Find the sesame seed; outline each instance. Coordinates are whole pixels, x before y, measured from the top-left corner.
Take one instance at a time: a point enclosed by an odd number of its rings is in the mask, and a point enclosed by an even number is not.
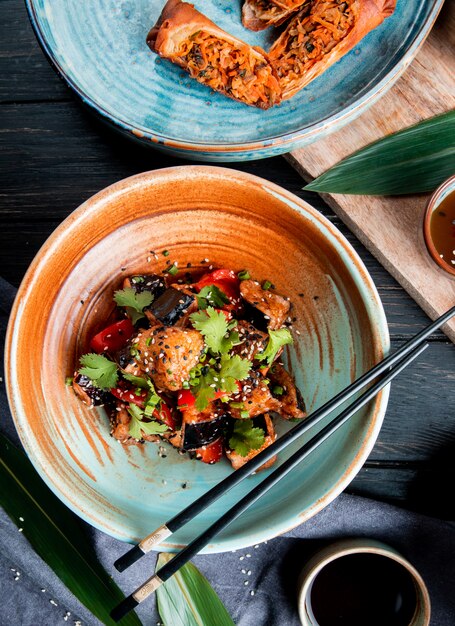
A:
[[[244,582],[245,587],[246,586],[249,585],[249,581],[247,580],[245,581]]]
[[[24,522],[24,518],[23,517],[19,517],[19,521]]]
[[[54,606],[58,606],[58,604],[52,599],[49,600],[50,604],[52,604]]]
[[[247,559],[248,558],[251,558],[251,554],[247,553],[249,554],[246,554]]]
[[[242,556],[238,558],[240,559],[238,560],[243,561],[245,557],[243,556]]]
[[[254,596],[255,595],[255,591],[253,590],[251,590],[250,593],[251,596]]]

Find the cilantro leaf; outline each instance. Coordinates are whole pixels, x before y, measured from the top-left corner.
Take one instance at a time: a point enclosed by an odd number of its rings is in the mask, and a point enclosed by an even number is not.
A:
[[[231,438],[229,440],[229,447],[239,455],[244,457],[248,455],[251,450],[258,450],[263,446],[265,439],[265,432],[260,428],[254,427],[251,419],[244,419],[240,420],[236,420]]]
[[[225,354],[229,352],[233,346],[239,344],[239,337],[238,332],[231,330],[237,325],[236,321],[228,322],[223,312],[217,311],[212,307],[209,307],[205,310],[197,312],[189,315],[193,325],[204,337],[205,343],[211,352],[215,354]]]
[[[168,427],[164,424],[162,424],[154,420],[145,422],[141,420],[144,416],[143,411],[136,405],[130,402],[128,409],[131,419],[129,426],[129,434],[136,439],[142,439],[143,433],[147,435],[161,434],[167,431]]]
[[[226,334],[228,330],[228,324],[225,315],[221,312],[216,311],[213,307],[208,307],[205,311],[201,311],[191,314],[190,317],[194,327],[201,332],[204,337],[205,343],[212,352],[219,353],[223,351],[223,345]]]
[[[281,347],[287,344],[293,344],[293,339],[291,333],[286,327],[278,330],[269,330],[269,339],[266,347],[264,351],[256,355],[256,359],[261,361],[266,360],[268,365],[271,365]]]
[[[148,306],[153,302],[154,298],[153,294],[149,291],[144,291],[137,293],[131,286],[124,289],[115,291],[114,296],[114,300],[118,306],[124,306],[134,325],[139,319],[144,318],[143,309]]]
[[[248,359],[242,359],[238,354],[231,357],[224,355],[221,358],[221,369],[217,376],[220,381],[220,388],[227,393],[234,393],[238,391],[238,388],[236,382],[247,378],[253,364]]]
[[[131,374],[126,372],[122,372],[122,377],[129,382],[131,382],[134,386],[146,389],[149,387],[149,381],[143,377],[135,376]]]
[[[214,399],[215,395],[215,388],[208,386],[206,383],[202,382],[199,387],[196,393],[196,397],[195,406],[198,411],[201,412],[206,409],[210,401]]]
[[[199,308],[205,310],[208,306],[212,306],[217,308],[221,308],[230,301],[226,294],[215,285],[208,285],[203,287],[197,296],[196,296]]]
[[[116,387],[118,379],[117,365],[104,356],[93,353],[89,353],[84,355],[79,359],[82,366],[78,371],[80,375],[86,376],[90,379],[93,385],[101,389],[110,389]]]
[[[248,375],[252,365],[250,361],[242,358],[238,355],[230,356],[224,353],[221,357],[218,365],[212,367],[206,366],[193,368],[194,376],[190,382],[192,392],[196,398],[195,407],[200,413],[208,406],[209,402],[215,398],[216,392],[222,391],[227,395],[238,392],[237,381],[245,379]]]

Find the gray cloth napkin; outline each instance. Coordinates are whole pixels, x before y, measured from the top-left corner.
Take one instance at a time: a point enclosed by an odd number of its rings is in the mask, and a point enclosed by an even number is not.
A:
[[[413,563],[426,581],[432,601],[432,626],[453,626],[455,622],[455,523],[439,520],[409,512],[386,504],[354,496],[343,494],[315,517],[287,534],[265,543],[234,552],[196,557],[194,563],[210,581],[238,626],[298,626],[300,622],[297,614],[296,587],[298,575],[309,554],[334,539],[353,537],[370,537],[389,543]],[[74,597],[34,551],[5,513],[0,509],[0,626],[43,626],[72,625],[97,626],[101,623]],[[89,538],[100,561],[125,592],[129,593],[148,577],[154,568],[155,554],[149,554],[124,574],[117,573],[112,564],[128,546],[80,521]],[[16,444],[20,445],[8,408],[3,371],[1,371],[0,393],[1,431]],[[8,313],[16,291],[9,284],[0,279],[0,345],[2,352]],[[145,626],[156,625],[160,620],[152,599],[139,606],[138,613]]]

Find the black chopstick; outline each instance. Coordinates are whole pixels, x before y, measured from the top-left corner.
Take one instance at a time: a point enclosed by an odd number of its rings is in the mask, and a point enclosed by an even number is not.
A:
[[[347,387],[300,423],[295,426],[274,443],[237,470],[228,476],[179,513],[146,537],[135,546],[115,561],[114,565],[118,571],[124,571],[157,545],[177,531],[212,503],[260,467],[268,460],[293,442],[359,391],[413,350],[437,329],[455,315],[455,307],[452,308],[408,341],[393,354],[388,356],[364,374],[356,381]]]
[[[205,531],[183,549],[170,561],[118,605],[111,613],[111,617],[117,622],[154,592],[161,584],[165,582],[202,549],[206,546],[209,541],[239,516],[265,493],[275,485],[337,430],[352,416],[369,401],[427,348],[429,344],[422,344],[413,350],[360,397],[353,402],[290,457],[247,494]]]

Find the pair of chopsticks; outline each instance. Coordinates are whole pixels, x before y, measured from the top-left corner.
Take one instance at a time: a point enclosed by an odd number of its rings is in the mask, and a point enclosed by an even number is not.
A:
[[[209,541],[239,516],[265,493],[275,485],[344,424],[361,408],[373,398],[429,346],[425,341],[431,334],[455,315],[455,306],[448,311],[408,341],[393,354],[387,357],[317,410],[240,468],[224,479],[173,518],[157,529],[117,560],[114,564],[119,571],[124,571],[160,543],[177,531],[242,480],[257,470],[269,459],[284,449],[370,383],[375,383],[325,426],[296,452],[269,475],[207,529],[116,607],[111,611],[111,617],[117,622],[155,591],[164,582],[208,544]]]

